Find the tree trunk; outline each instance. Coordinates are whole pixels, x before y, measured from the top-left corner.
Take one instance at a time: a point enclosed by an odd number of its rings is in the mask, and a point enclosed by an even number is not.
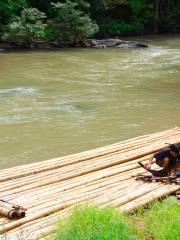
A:
[[[155,24],[154,29],[155,33],[158,33],[159,31],[159,23],[158,25],[159,17],[159,0],[155,0]]]

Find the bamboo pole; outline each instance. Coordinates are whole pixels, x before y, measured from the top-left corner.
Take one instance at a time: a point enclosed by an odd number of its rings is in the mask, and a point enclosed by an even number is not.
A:
[[[88,199],[96,197],[96,198],[101,195],[105,192],[108,194],[110,192],[117,191],[115,190],[120,190],[124,192],[123,188],[125,187],[123,186],[115,184],[117,183],[114,183],[101,187],[99,190],[98,187],[90,188],[90,191],[86,191],[86,189],[80,189],[74,192],[75,193],[70,192],[62,196],[61,198],[57,197],[51,198],[53,199],[46,200],[39,205],[34,207],[32,206],[28,212],[29,215],[32,212],[38,212],[39,210],[47,208],[52,205],[57,204],[61,204],[65,203],[65,204],[69,201],[73,200],[74,202],[79,201],[79,199],[85,200]],[[133,184],[137,186],[139,184],[136,182]],[[76,196],[75,194],[76,192]]]
[[[83,180],[85,183],[89,182],[93,180],[101,179],[122,173],[126,174],[127,171],[135,171],[132,169],[139,169],[139,166],[136,161],[135,164],[126,167],[125,163],[118,167],[113,167],[103,170],[105,169],[92,173],[90,173],[84,176],[85,175],[76,177],[78,178],[69,179],[63,182],[59,182],[56,178],[51,180],[52,184],[51,185],[48,184],[47,186],[43,181],[43,185],[40,181],[38,184],[33,185],[33,187],[29,186],[28,187],[26,186],[23,188],[19,188],[12,191],[7,191],[6,194],[10,196],[10,200],[11,200],[13,195],[14,193],[16,198],[18,193],[25,195],[23,190],[25,189],[27,195],[28,191],[26,190],[31,189],[30,190],[29,192],[33,192],[35,187],[41,187],[41,189],[46,189],[58,186],[62,185],[65,186],[68,184],[68,188],[70,183],[74,184],[72,183],[76,182],[76,186],[79,185],[83,184]],[[72,185],[72,187],[75,187],[75,185]],[[3,194],[0,196],[4,196]],[[81,180],[82,178],[82,182]],[[48,182],[49,183],[49,179]]]
[[[64,175],[60,177],[56,177],[49,180],[50,179],[46,179],[42,181],[36,182],[27,186],[23,186],[17,189],[14,189],[1,194],[2,197],[10,196],[10,200],[13,193],[14,194],[15,194],[23,192],[34,189],[35,188],[41,187],[45,187],[47,188],[48,184],[51,188],[52,184],[53,184],[67,180],[73,178],[74,174],[68,176],[67,177],[65,173]],[[131,166],[131,167],[123,165],[123,167],[118,169],[113,168],[113,172],[110,172],[109,175],[113,175],[124,172],[129,171],[129,170],[139,168],[139,167],[136,162],[136,164]],[[75,175],[78,177],[80,177],[82,174],[78,172]],[[104,175],[100,174],[97,178],[104,177]],[[106,175],[107,177],[107,174]]]
[[[55,170],[57,171],[49,171],[47,175],[47,173],[40,173],[37,175],[25,177],[18,179],[8,181],[4,183],[1,183],[1,187],[0,192],[6,191],[14,188],[18,188],[25,185],[26,184],[36,182],[38,180],[39,182],[39,177],[41,180],[50,177],[52,180],[52,175],[53,177],[57,175],[59,176],[60,172],[61,171]],[[135,160],[133,161],[127,162],[126,165],[127,166],[131,165],[137,162],[139,160]],[[115,168],[116,169],[120,166],[118,165],[114,167],[112,167],[106,168],[105,171],[107,171],[107,169]],[[65,172],[67,175],[66,168],[65,170],[64,167],[62,172]],[[140,159],[142,161],[146,159],[146,157]],[[104,169],[100,170],[103,171],[104,171]],[[120,165],[123,166],[123,164]],[[91,174],[93,174],[92,172]],[[148,155],[147,157],[148,158]]]
[[[131,201],[121,206],[120,207],[119,209],[124,212],[131,212],[131,211],[136,209],[137,208],[150,203],[151,202],[164,196],[170,195],[170,194],[179,190],[180,188],[180,186],[172,184],[173,185],[163,185],[161,184],[160,188],[158,188],[151,192],[133,201]]]
[[[107,191],[110,187],[112,192],[113,187],[116,186],[117,186],[117,182],[113,182],[105,185],[102,185],[104,184],[92,186],[88,188],[82,187],[84,188],[77,189],[72,192],[72,191],[65,193],[67,194],[62,195],[61,193],[57,192],[56,192],[50,196],[43,196],[43,197],[39,199],[38,203],[32,203],[32,201],[30,201],[25,203],[27,207],[33,210],[34,207],[42,207],[43,204],[49,203],[49,201],[57,200],[60,199],[64,201],[65,201],[70,197],[74,198],[75,193],[78,197],[81,193],[87,195],[93,193],[93,192],[98,195],[100,193],[104,193],[101,191]],[[137,186],[139,183],[138,183],[131,180],[128,181],[122,185],[120,187],[124,193],[126,187],[129,186],[130,182],[134,185],[132,186]],[[28,205],[29,204],[31,205]]]
[[[128,202],[138,198],[142,196],[147,193],[148,193],[153,190],[153,188],[158,186],[159,187],[157,183],[155,184],[156,183],[150,184],[151,183],[144,185],[143,183],[143,187],[138,188],[132,192],[130,192],[123,196],[120,196],[120,198],[113,199],[110,203],[114,206],[117,207],[122,205]],[[109,205],[109,203],[106,199],[104,205],[105,206]],[[116,194],[115,197],[117,196]]]
[[[50,197],[54,195],[52,194],[59,193],[60,195],[64,194],[63,195],[69,192],[73,192],[77,190],[77,189],[81,189],[83,188],[87,189],[90,187],[94,187],[103,186],[112,182],[118,182],[119,184],[123,184],[128,180],[132,180],[131,177],[131,173],[126,176],[122,175],[117,175],[106,178],[101,179],[97,181],[88,183],[84,183],[78,184],[78,186],[72,188],[70,185],[70,189],[68,185],[65,188],[62,184],[54,188],[44,189],[43,192],[40,188],[40,191],[36,191],[36,192],[33,196],[32,194],[33,192],[28,193],[30,194],[26,194],[26,199],[28,199],[28,202],[37,197],[39,197],[41,201],[42,198],[50,195]],[[18,197],[17,195],[16,200],[18,203],[24,200],[25,199],[23,195],[21,195]]]
[[[95,189],[95,191],[88,193],[81,191],[76,198],[77,200],[80,197],[85,196],[85,198],[90,198],[90,196],[96,197],[97,199],[97,195],[102,194],[102,190],[101,193],[99,190],[98,193]],[[117,187],[117,183],[115,187],[117,189],[111,189],[111,186],[105,187],[104,189],[107,193],[108,194],[109,192],[120,190],[123,188],[120,186]],[[70,194],[67,195],[63,198],[61,199],[60,202],[68,201],[72,199],[72,200],[74,199],[75,201],[75,199],[74,195]],[[40,206],[41,208],[45,208],[49,206],[49,200],[47,205],[47,203],[44,203],[46,204]],[[54,199],[54,201],[52,201],[50,205],[53,204],[54,204],[60,201],[59,200],[58,199]],[[31,208],[31,212],[32,210],[36,211],[40,208],[38,207],[37,209],[37,207],[34,209]],[[135,182],[134,185],[139,185],[139,183]],[[124,193],[124,189],[123,192],[121,193]],[[142,184],[143,186],[143,183]]]

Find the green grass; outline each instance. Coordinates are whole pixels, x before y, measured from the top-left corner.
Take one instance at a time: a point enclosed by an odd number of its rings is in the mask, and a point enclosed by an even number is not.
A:
[[[139,209],[134,213],[130,215],[122,215],[119,211],[112,208],[102,208],[91,206],[79,206],[75,208],[70,216],[64,219],[59,220],[57,227],[58,230],[55,236],[54,240],[179,240],[180,232],[180,204],[174,197],[170,197],[161,202],[157,201],[152,204],[148,206],[148,209]]]
[[[171,197],[168,198],[161,202],[160,201],[156,201],[148,207],[150,208],[145,210],[141,209],[137,212],[137,213],[130,217],[129,216],[129,220],[134,227],[136,231],[136,233],[141,237],[139,238],[149,240],[149,239],[160,240],[176,240],[180,239],[180,204],[175,198]]]
[[[58,228],[59,230],[56,235],[55,240],[138,240],[139,238],[132,231],[131,227],[127,223],[125,217],[113,208],[106,208],[102,209],[97,207],[89,206],[80,206],[75,208],[70,217],[65,220],[60,220],[58,224]]]

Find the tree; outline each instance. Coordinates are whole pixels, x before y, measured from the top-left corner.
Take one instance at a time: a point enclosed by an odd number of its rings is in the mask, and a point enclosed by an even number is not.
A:
[[[151,33],[180,32],[180,0],[15,0],[0,0],[0,40],[2,40],[2,36],[9,41],[25,45],[30,45],[35,41],[39,39],[53,40],[64,41],[77,44],[84,41],[84,39],[93,36],[98,38],[115,37]],[[33,15],[36,11],[36,16],[34,21],[29,20],[29,15]],[[44,25],[45,15],[47,16],[47,20],[48,26]],[[29,13],[25,14],[27,8],[30,8]],[[27,16],[22,16],[23,14]]]
[[[128,0],[102,0],[102,1],[107,8],[114,8],[120,5],[128,5]]]
[[[19,0],[15,1],[11,0],[0,0],[0,40],[6,25],[8,24],[12,17],[13,17],[19,14],[23,8],[23,7],[27,7],[27,5],[28,5],[26,0]]]
[[[42,12],[35,8],[26,8],[22,10],[21,15],[20,17],[14,17],[12,22],[7,26],[7,30],[4,34],[2,38],[6,40],[20,45],[31,46],[33,45],[34,41],[44,38],[46,33],[45,32],[46,24],[44,23],[43,22],[46,17],[46,15]]]
[[[52,28],[55,36],[58,40],[67,42],[76,43],[76,44],[82,42],[85,38],[90,37],[95,34],[98,30],[98,26],[97,25],[90,17],[85,11],[89,8],[89,4],[86,2],[82,0],[78,0],[74,1],[67,1],[64,3],[52,3],[56,16],[56,17],[49,22],[50,29],[51,28]]]
[[[11,17],[15,16],[19,11],[19,10],[23,10],[21,9],[28,6],[28,4],[26,0],[19,0],[15,1],[11,0],[1,0],[0,3],[0,18],[1,22],[5,23],[9,23],[7,22],[9,21]]]

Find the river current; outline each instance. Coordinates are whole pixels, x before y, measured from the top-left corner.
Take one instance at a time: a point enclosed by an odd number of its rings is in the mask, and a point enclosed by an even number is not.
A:
[[[150,48],[134,49],[71,49],[55,51],[28,51],[0,53],[0,169],[7,167],[43,160],[90,149],[110,144],[136,136],[180,126],[180,35],[173,36],[147,37],[139,39],[148,44]]]

